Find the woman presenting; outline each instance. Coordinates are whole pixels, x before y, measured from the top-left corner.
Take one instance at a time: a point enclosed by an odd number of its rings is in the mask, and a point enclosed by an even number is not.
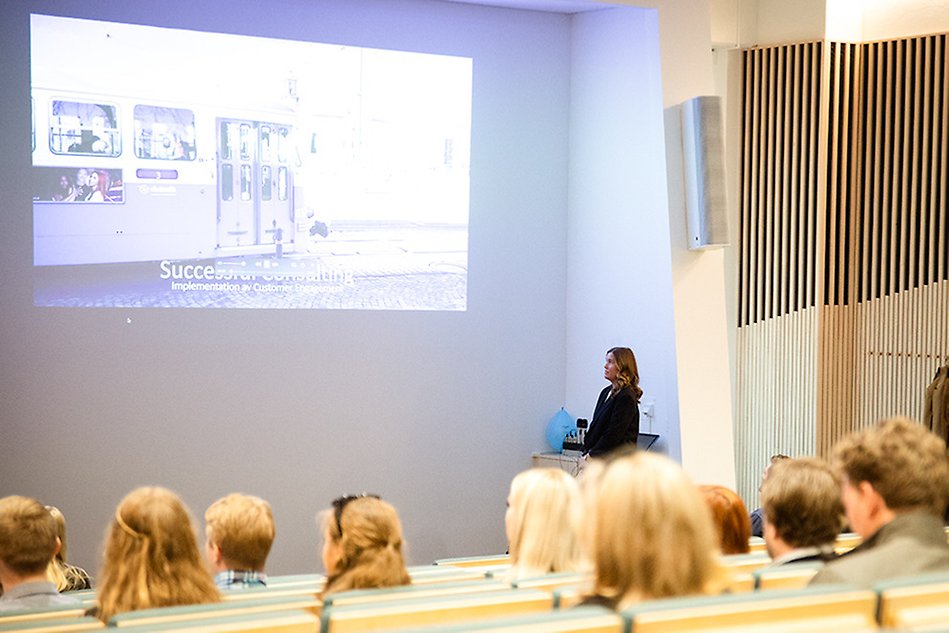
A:
[[[598,398],[588,432],[584,439],[584,456],[601,456],[623,445],[636,445],[639,431],[639,400],[643,392],[639,385],[639,378],[636,360],[631,349],[623,347],[614,347],[607,352],[603,375],[611,384],[602,390]]]

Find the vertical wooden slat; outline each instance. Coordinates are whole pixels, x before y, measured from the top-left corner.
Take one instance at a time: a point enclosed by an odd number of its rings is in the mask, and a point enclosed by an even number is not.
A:
[[[788,286],[790,279],[789,260],[790,188],[792,132],[792,124],[791,119],[793,86],[793,47],[782,47],[782,68],[780,102],[781,106],[780,163],[779,177],[780,181],[780,199],[779,210],[780,214],[779,261],[776,267],[777,271],[776,289],[778,293],[777,312],[778,316],[787,314],[789,310],[789,290]]]

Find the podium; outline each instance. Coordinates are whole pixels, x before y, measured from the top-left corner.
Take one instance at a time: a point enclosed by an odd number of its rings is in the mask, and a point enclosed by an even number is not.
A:
[[[552,451],[548,452],[536,452],[532,453],[532,467],[543,467],[560,468],[575,477],[580,471],[580,463],[581,453],[578,451],[567,451],[559,452]],[[640,450],[649,450],[659,438],[659,434],[645,433],[639,433],[637,440],[637,448]]]

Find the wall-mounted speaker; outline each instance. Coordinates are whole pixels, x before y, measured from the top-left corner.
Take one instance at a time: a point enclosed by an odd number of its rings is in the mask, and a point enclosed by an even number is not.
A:
[[[725,171],[722,102],[719,96],[699,96],[683,103],[681,111],[682,123],[683,162],[687,219],[688,249],[703,249],[728,245],[727,201]]]

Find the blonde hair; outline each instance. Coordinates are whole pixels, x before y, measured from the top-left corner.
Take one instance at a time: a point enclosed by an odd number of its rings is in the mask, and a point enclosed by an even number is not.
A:
[[[641,600],[715,592],[723,587],[722,571],[717,561],[715,532],[703,500],[697,488],[676,463],[665,457],[647,452],[635,452],[609,461],[595,480],[596,492],[593,507],[594,526],[589,534],[595,572],[594,592],[616,601],[617,610]]]
[[[792,547],[816,547],[832,544],[843,526],[844,509],[840,495],[840,482],[826,463],[816,458],[785,459],[773,465],[762,487],[761,496],[765,519],[773,528],[779,538]]]
[[[943,517],[949,498],[949,466],[945,441],[920,424],[904,417],[892,417],[884,420],[874,426],[844,438],[833,449],[833,463],[836,469],[855,485],[863,481],[868,481],[881,496],[889,509],[898,512],[921,510],[938,517]]]
[[[751,531],[750,516],[745,505],[737,493],[725,487],[716,485],[702,485],[700,489],[704,497],[717,532],[722,555],[749,553]]]
[[[536,468],[521,472],[512,479],[508,500],[510,517],[510,553],[512,566],[507,579],[512,580],[554,572],[578,570],[581,566],[581,550],[578,533],[580,505],[579,487],[576,481],[562,470],[550,468]]]
[[[322,512],[317,519],[322,525],[324,535],[339,546],[340,557],[336,570],[326,570],[330,574],[326,581],[323,595],[351,589],[386,587],[410,584],[410,578],[405,567],[402,550],[403,542],[401,523],[394,507],[386,502],[374,497],[363,496],[342,501],[338,514],[332,509]]]
[[[19,575],[25,576],[44,572],[52,559],[56,548],[57,533],[54,519],[42,504],[33,498],[18,496],[8,496],[0,499],[0,558],[6,566]]]
[[[130,611],[165,606],[212,603],[220,600],[220,596],[200,556],[194,529],[188,510],[176,494],[162,487],[141,487],[130,492],[119,504],[107,532],[104,555],[97,594],[99,603],[98,618],[107,623],[115,615]]]
[[[229,569],[248,571],[263,571],[264,567],[275,537],[275,528],[271,505],[260,497],[238,493],[232,493],[214,502],[206,511],[204,516],[208,541],[220,548],[225,563]]]
[[[61,544],[60,548],[47,567],[47,578],[57,586],[57,591],[62,592],[90,588],[91,582],[85,571],[77,567],[67,564],[67,547],[65,518],[63,514],[57,507],[46,505],[46,509],[54,519],[58,537]]]

